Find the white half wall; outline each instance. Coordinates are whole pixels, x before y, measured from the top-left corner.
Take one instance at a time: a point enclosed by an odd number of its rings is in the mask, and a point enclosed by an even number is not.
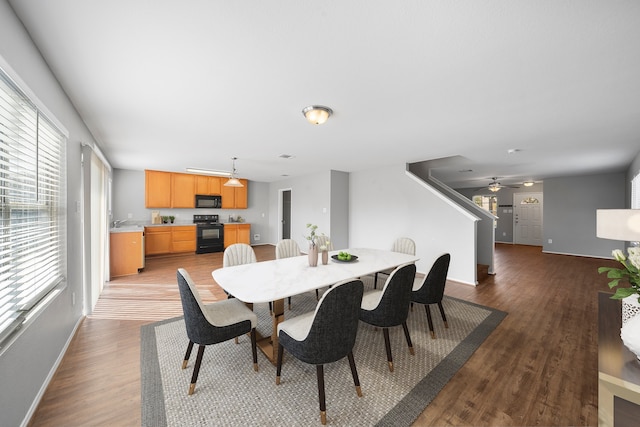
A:
[[[417,263],[417,270],[422,273],[427,273],[438,256],[446,252],[450,253],[452,258],[448,276],[450,280],[475,285],[476,272],[475,251],[475,221],[469,219],[467,214],[456,209],[439,197],[427,190],[405,173],[406,166],[402,164],[397,166],[380,169],[354,172],[350,172],[349,247],[369,247],[389,250],[397,237],[411,237],[416,243],[416,251],[420,259]]]

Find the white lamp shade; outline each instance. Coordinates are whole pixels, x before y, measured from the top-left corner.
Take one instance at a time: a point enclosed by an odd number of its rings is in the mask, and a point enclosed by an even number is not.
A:
[[[231,187],[242,187],[244,186],[237,178],[233,177],[231,178],[223,184],[224,186]]]
[[[640,209],[598,209],[596,212],[597,228],[597,237],[615,240],[628,241],[633,242],[640,241]]]

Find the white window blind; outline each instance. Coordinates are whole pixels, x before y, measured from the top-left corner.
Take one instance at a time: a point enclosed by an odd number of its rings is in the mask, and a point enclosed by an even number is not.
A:
[[[66,192],[65,137],[54,125],[45,118],[16,85],[0,70],[0,342],[21,325],[27,315],[43,297],[64,280],[66,269],[66,216],[65,212]]]

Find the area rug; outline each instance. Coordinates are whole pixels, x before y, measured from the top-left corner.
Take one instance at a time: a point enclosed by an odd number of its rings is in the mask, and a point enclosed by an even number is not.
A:
[[[280,385],[275,385],[275,367],[258,351],[259,372],[253,371],[249,336],[242,336],[236,345],[233,340],[206,348],[195,392],[191,397],[187,394],[196,354],[196,345],[187,369],[180,369],[188,341],[183,319],[175,318],[143,326],[141,332],[142,426],[297,426],[320,425],[315,367],[299,362],[285,351]],[[507,313],[446,296],[443,303],[449,326],[446,330],[436,307],[431,308],[437,339],[430,339],[424,308],[418,304],[409,315],[408,324],[416,355],[409,354],[401,326],[389,329],[394,362],[394,373],[388,370],[382,330],[360,322],[356,344],[353,351],[363,393],[362,397],[356,396],[347,358],[325,366],[325,383],[328,425],[351,426],[383,425],[394,426],[410,425],[504,318]],[[291,310],[285,308],[285,319],[313,310],[316,304],[315,294],[309,293],[293,297]],[[267,304],[253,306],[259,317],[258,331],[269,335],[271,323]]]

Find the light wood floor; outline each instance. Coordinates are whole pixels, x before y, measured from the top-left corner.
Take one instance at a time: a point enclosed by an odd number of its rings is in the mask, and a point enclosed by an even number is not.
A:
[[[615,265],[614,261],[542,253],[539,247],[497,244],[496,274],[476,287],[449,282],[445,294],[499,309],[510,313],[419,417],[415,425],[516,426],[534,425],[555,426],[597,425],[597,291],[607,289],[605,278],[597,274],[597,266]],[[141,423],[140,392],[140,325],[182,314],[175,276],[177,267],[186,267],[206,300],[225,298],[224,294],[211,277],[211,271],[222,266],[222,254],[205,254],[148,259],[144,272],[138,275],[119,278],[107,283],[93,315],[83,321],[29,425],[35,426],[135,426]],[[274,259],[273,246],[257,246],[256,251],[259,260]]]

